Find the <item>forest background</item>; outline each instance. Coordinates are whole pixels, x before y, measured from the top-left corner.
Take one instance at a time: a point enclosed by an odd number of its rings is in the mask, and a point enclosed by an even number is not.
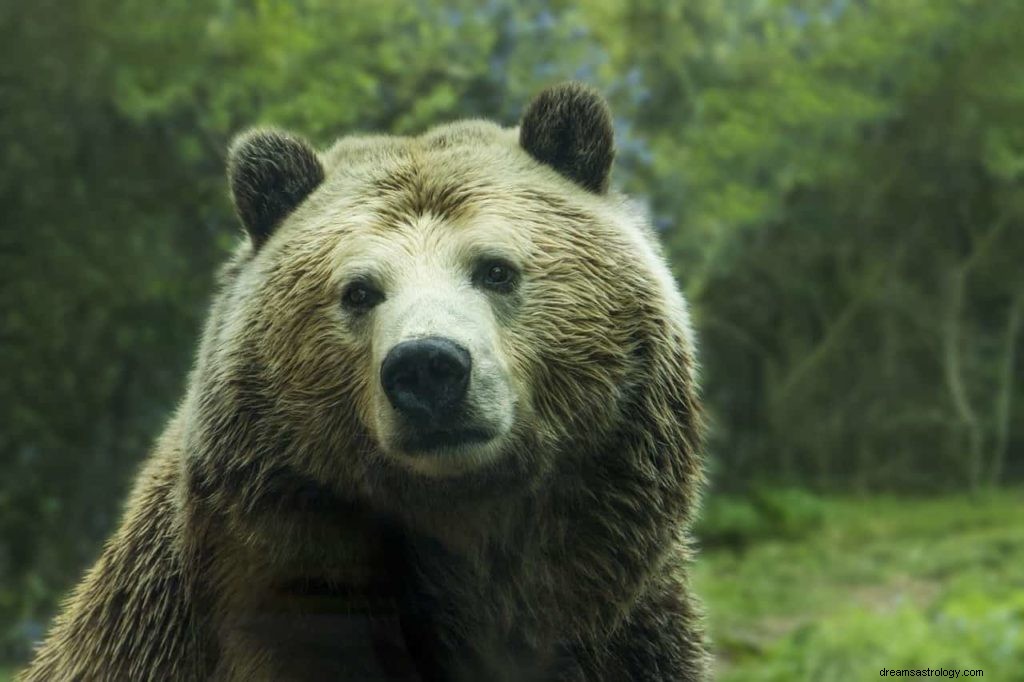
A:
[[[582,79],[606,93],[615,114],[618,151],[613,183],[646,204],[693,310],[701,348],[703,389],[712,427],[708,455],[711,480],[698,533],[703,550],[694,570],[707,608],[723,680],[869,679],[882,667],[978,668],[1001,680],[1024,671],[1024,42],[1024,4],[1016,0],[596,0],[591,2],[330,0],[4,0],[0,5],[0,487],[0,671],[23,663],[59,603],[115,525],[131,478],[182,393],[218,265],[241,236],[224,181],[225,149],[232,135],[255,123],[295,129],[320,145],[355,131],[414,132],[459,117],[485,117],[513,126],[530,96],[557,80]]]

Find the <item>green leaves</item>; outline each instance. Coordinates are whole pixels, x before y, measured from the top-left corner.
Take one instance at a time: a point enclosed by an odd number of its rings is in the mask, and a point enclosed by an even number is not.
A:
[[[1021,261],[1022,208],[1020,115],[1024,102],[1018,71],[1024,50],[1010,28],[1024,23],[1024,6],[1010,1],[914,2],[902,3],[764,2],[661,6],[657,3],[604,3],[602,12],[625,31],[605,28],[621,71],[641,65],[649,95],[642,104],[615,109],[638,122],[652,152],[652,164],[635,179],[635,188],[652,196],[656,214],[673,217],[677,226],[665,234],[677,271],[693,301],[703,342],[708,400],[719,424],[715,460],[732,486],[749,477],[824,485],[933,486],[959,479],[976,486],[1002,479],[1005,444],[1024,436],[1005,419],[1005,399],[1024,390],[1020,374],[1006,374],[1023,341],[1009,314],[1024,285],[1011,260]],[[947,274],[966,267],[964,302],[950,319]],[[1015,227],[993,233],[995,224]]]
[[[1019,321],[1024,291],[1024,137],[1021,132],[1024,4],[1013,0],[670,2],[654,0],[436,2],[284,0],[100,0],[73,3],[41,0],[0,6],[0,35],[9,56],[0,64],[2,169],[0,173],[0,403],[4,411],[0,440],[0,585],[12,586],[0,605],[0,642],[16,620],[39,619],[90,557],[113,520],[126,484],[182,391],[216,266],[240,237],[224,178],[224,154],[231,135],[254,124],[276,125],[302,133],[321,146],[351,131],[412,133],[457,117],[488,117],[510,126],[539,88],[566,79],[583,79],[610,95],[619,150],[612,182],[648,202],[682,285],[691,297],[700,340],[705,392],[715,423],[711,461],[718,485],[738,487],[763,479],[823,487],[920,488],[992,485],[1021,470],[1024,435],[1024,332]],[[763,521],[748,505],[724,510],[723,532],[745,532]]]
[[[694,587],[704,597],[717,656],[718,678],[724,682],[865,679],[878,675],[879,668],[982,668],[986,677],[1015,679],[1024,662],[1024,538],[1019,527],[1020,489],[983,496],[950,495],[927,498],[891,495],[810,498],[807,494],[773,491],[786,525],[765,523],[769,515],[756,513],[763,504],[763,491],[750,503],[727,497],[713,503],[703,524],[710,534],[695,568]],[[825,521],[812,527],[805,522],[820,517]]]

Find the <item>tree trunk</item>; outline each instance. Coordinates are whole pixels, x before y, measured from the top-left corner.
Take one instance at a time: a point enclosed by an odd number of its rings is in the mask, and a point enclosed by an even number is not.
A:
[[[984,434],[976,412],[970,401],[966,385],[962,360],[963,329],[962,318],[967,269],[961,266],[955,270],[950,282],[950,292],[943,329],[943,359],[945,378],[952,405],[966,437],[967,453],[966,471],[968,486],[972,491],[980,486],[983,463]]]
[[[1012,402],[1016,379],[1015,371],[1016,363],[1016,354],[1024,313],[1024,293],[1018,293],[1010,303],[1007,318],[1004,347],[1000,372],[1001,385],[996,401],[995,428],[995,443],[993,447],[992,460],[988,477],[988,484],[993,487],[999,483],[1003,475],[1010,434]]]

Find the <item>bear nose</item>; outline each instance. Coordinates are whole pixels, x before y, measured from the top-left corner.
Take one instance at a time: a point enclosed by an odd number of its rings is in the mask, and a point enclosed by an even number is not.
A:
[[[428,337],[399,343],[389,351],[381,367],[381,383],[391,405],[409,418],[422,422],[437,422],[451,408],[462,400],[468,387],[471,367],[471,355],[465,348],[451,340],[440,337]]]

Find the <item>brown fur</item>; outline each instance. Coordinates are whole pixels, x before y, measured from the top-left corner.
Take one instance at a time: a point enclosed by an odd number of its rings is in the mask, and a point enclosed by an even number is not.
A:
[[[700,617],[686,585],[687,533],[701,482],[699,409],[686,311],[649,231],[628,202],[601,192],[607,178],[550,162],[536,148],[525,152],[516,133],[482,121],[437,128],[417,138],[347,138],[316,158],[325,178],[269,234],[242,244],[223,272],[186,397],[138,478],[121,527],[70,599],[23,680],[280,680],[321,679],[482,680],[701,680],[707,675]],[[493,463],[444,476],[417,475],[384,452],[373,400],[377,372],[367,324],[341,312],[338,291],[354,270],[370,268],[385,286],[396,287],[428,262],[461,263],[470,253],[499,247],[522,263],[522,284],[514,295],[492,301],[503,356],[518,397],[516,422]],[[558,120],[604,109],[574,86],[563,91]],[[253,233],[246,207],[252,196],[235,193],[240,215]],[[559,139],[561,159],[573,145],[592,142]],[[561,97],[557,88],[538,99],[546,107]],[[531,108],[525,116],[544,124],[545,115]]]

